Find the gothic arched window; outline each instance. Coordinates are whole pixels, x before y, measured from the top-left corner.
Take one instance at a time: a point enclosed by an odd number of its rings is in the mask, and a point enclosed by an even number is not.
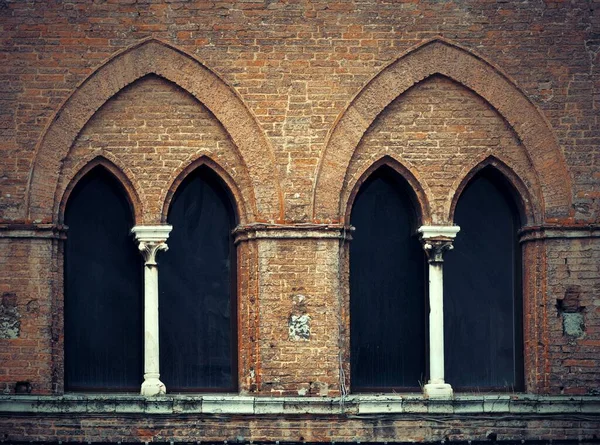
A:
[[[134,224],[131,206],[126,197],[125,191],[117,179],[102,166],[97,166],[86,174],[76,185],[70,195],[66,206],[65,221],[68,228],[65,250],[65,390],[106,391],[138,391],[142,373],[142,313],[142,273],[141,258],[130,235],[130,230]]]
[[[356,228],[350,246],[350,346],[352,388],[354,392],[402,389],[418,390],[425,377],[426,329],[425,259],[423,250],[416,234],[417,216],[409,185],[401,176],[388,166],[383,166],[370,175],[360,188],[354,201],[351,214],[351,225]]]
[[[160,325],[160,359],[161,379],[171,392],[184,391],[233,391],[237,389],[237,342],[236,255],[232,233],[236,223],[236,215],[232,200],[225,184],[214,171],[204,165],[195,170],[181,183],[172,200],[168,215],[168,221],[173,227],[168,242],[169,250],[161,255],[159,271],[160,279],[159,315]]]
[[[454,221],[461,229],[454,242],[454,249],[447,253],[444,264],[444,309],[446,380],[456,389],[523,390],[521,251],[517,233],[521,225],[521,219],[515,193],[505,178],[495,168],[487,167],[474,176],[462,193],[457,203]]]

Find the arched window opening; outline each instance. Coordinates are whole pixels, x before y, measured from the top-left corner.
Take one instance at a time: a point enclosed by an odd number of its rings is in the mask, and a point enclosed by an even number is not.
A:
[[[142,374],[143,336],[142,316],[143,312],[142,275],[141,258],[130,235],[130,230],[134,224],[131,206],[121,185],[116,178],[103,167],[99,166],[94,168],[79,181],[71,193],[66,206],[65,222],[69,228],[65,248],[65,390],[70,391],[138,391]]]
[[[181,184],[174,196],[168,214],[168,221],[173,227],[168,243],[169,249],[161,258],[159,271],[160,295],[159,299],[160,327],[160,360],[161,378],[170,392],[187,391],[235,391],[237,387],[237,342],[236,255],[232,233],[236,223],[236,215],[231,198],[226,186],[214,171],[205,166],[201,166],[190,174]]]
[[[456,389],[474,390],[473,389],[514,391],[523,389],[521,251],[517,234],[522,223],[515,193],[506,179],[494,168],[488,167],[476,174],[464,190],[457,203],[455,214],[455,222],[461,229],[454,243],[454,249],[446,255],[444,269],[444,308],[446,379]]]
[[[350,246],[350,341],[352,390],[356,392],[367,391],[418,390],[425,378],[426,330],[425,260],[423,250],[416,234],[417,218],[409,184],[390,167],[384,166],[374,172],[362,185],[355,199],[351,214],[351,224],[356,228]]]

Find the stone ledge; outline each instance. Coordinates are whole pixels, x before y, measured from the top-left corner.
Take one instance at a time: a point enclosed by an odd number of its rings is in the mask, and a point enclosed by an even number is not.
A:
[[[9,223],[0,223],[0,238],[15,238],[38,239],[65,239],[68,227],[64,225],[44,224]]]
[[[235,228],[233,232],[236,243],[260,239],[338,239],[351,240],[351,234],[354,229],[349,226],[345,226],[337,224],[317,224],[309,223],[287,224],[277,224],[257,223],[255,224],[241,225]]]
[[[600,237],[600,225],[596,224],[589,224],[587,225],[568,225],[560,226],[556,225],[536,226],[527,226],[522,228],[519,232],[519,238],[521,243],[550,239],[568,239],[591,238],[596,238]]]
[[[457,395],[451,400],[428,400],[418,395],[355,395],[344,398],[316,397],[261,397],[238,395],[168,395],[147,398],[139,395],[89,394],[69,395],[60,396],[0,395],[0,415],[10,413],[35,414],[147,414],[151,415],[196,414],[275,415],[334,415],[347,414],[362,415],[385,414],[427,414],[450,415],[476,414],[543,415],[577,414],[589,414],[600,415],[600,396],[542,396],[521,394],[515,395]]]

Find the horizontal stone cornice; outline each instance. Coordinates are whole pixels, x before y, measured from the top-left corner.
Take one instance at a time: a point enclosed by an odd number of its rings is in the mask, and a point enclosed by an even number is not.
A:
[[[600,224],[590,224],[588,225],[566,225],[562,226],[556,225],[551,225],[529,226],[523,228],[519,231],[520,241],[522,243],[550,239],[565,239],[588,238],[600,238]]]
[[[0,238],[17,238],[40,239],[65,239],[68,228],[66,225],[44,224],[11,223],[10,223],[0,224]]]
[[[233,233],[235,238],[235,243],[252,240],[261,239],[338,239],[351,240],[351,234],[354,229],[354,227],[335,224],[315,224],[311,223],[289,224],[280,224],[259,223],[255,224],[240,225],[234,229]]]
[[[344,398],[320,397],[267,397],[224,394],[220,395],[165,395],[148,398],[138,395],[94,395],[39,396],[25,395],[0,395],[0,416],[14,413],[39,415],[74,414],[102,415],[109,414],[154,414],[158,415],[195,414],[291,415],[309,414],[314,415],[333,415],[350,414],[359,415],[394,414],[436,414],[451,415],[474,414],[493,414],[522,416],[533,415],[538,416],[555,415],[564,416],[568,414],[600,416],[600,396],[548,396],[521,394],[501,395],[457,395],[451,400],[428,400],[419,395],[382,394],[378,395],[352,395]]]

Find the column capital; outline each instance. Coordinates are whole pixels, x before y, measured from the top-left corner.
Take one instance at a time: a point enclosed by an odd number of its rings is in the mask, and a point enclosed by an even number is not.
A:
[[[159,225],[147,226],[139,225],[133,227],[131,231],[135,236],[136,241],[138,241],[138,248],[144,257],[145,263],[148,266],[156,265],[156,255],[158,251],[166,251],[168,248],[166,241],[172,229],[172,225]]]
[[[460,230],[460,226],[421,226],[418,230],[425,251],[428,257],[429,263],[439,263],[443,262],[443,254],[448,250],[454,249],[452,243],[457,234]]]

